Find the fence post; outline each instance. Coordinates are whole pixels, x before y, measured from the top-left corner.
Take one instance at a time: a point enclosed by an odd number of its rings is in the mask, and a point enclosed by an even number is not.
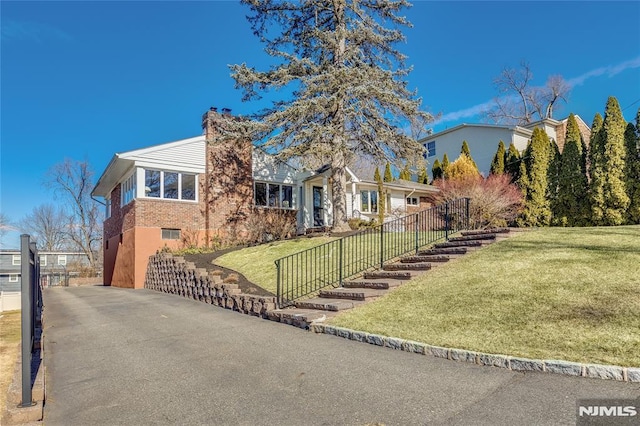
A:
[[[471,199],[468,197],[465,198],[466,204],[466,229],[469,229],[470,227],[470,203]]]
[[[33,344],[33,310],[31,290],[31,284],[33,271],[31,265],[31,249],[29,240],[30,236],[22,233],[21,238],[21,329],[22,389],[22,400],[19,407],[28,407],[36,404],[32,401],[31,376],[31,359]]]
[[[280,273],[280,260],[282,259],[278,259],[275,261],[276,269],[276,275],[277,287],[276,296],[277,308],[281,308],[282,304],[281,280]]]
[[[448,241],[449,237],[450,220],[449,213],[449,202],[446,202],[445,205],[445,241]]]
[[[343,238],[340,238],[339,241],[339,282],[338,280],[339,287],[342,287],[343,276]]]
[[[419,226],[420,214],[419,212],[415,214],[415,251],[417,255],[420,246],[419,241]]]
[[[384,224],[383,222],[380,226],[380,269],[382,269],[384,265]]]

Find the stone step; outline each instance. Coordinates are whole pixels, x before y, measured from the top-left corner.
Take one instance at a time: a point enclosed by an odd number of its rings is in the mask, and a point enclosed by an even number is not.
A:
[[[387,278],[408,280],[412,278],[411,272],[397,271],[373,271],[371,272],[366,272],[364,275],[364,279],[387,279]]]
[[[509,233],[511,229],[507,228],[492,228],[488,229],[475,230],[467,231],[463,231],[460,233],[464,236],[478,235],[491,234],[502,234]]]
[[[492,241],[496,239],[496,234],[494,233],[489,233],[485,234],[480,234],[466,235],[455,237],[450,238],[449,241],[487,241],[491,240]]]
[[[319,296],[321,298],[344,299],[360,301],[363,301],[381,296],[387,291],[379,289],[372,289],[364,288],[366,289],[343,288],[335,288],[337,289],[325,290],[320,290]]]
[[[431,269],[431,264],[422,262],[420,263],[405,263],[399,262],[401,263],[395,263],[382,266],[384,271],[425,271]]]
[[[401,258],[399,262],[406,263],[411,263],[432,262],[448,262],[450,259],[450,257],[446,255],[413,255],[411,256],[406,256]]]
[[[362,280],[356,280],[352,281],[346,281],[342,284],[344,288],[358,288],[379,289],[388,289],[395,286],[390,283],[392,282],[386,281]],[[396,282],[395,287],[398,285]]]
[[[286,309],[279,309],[267,311],[266,316],[270,319],[275,321],[284,322],[288,319],[289,320],[309,322],[326,319],[327,317],[327,312],[323,311],[294,308],[288,308]]]
[[[341,299],[337,299],[321,298],[317,297],[319,298],[315,298],[297,301],[295,303],[295,307],[301,309],[322,310],[327,311],[331,311],[335,312],[347,309],[351,309],[356,306],[353,301]]]
[[[473,248],[481,247],[483,242],[477,241],[449,241],[447,242],[434,244],[434,248],[438,249],[439,248],[452,248],[456,247]]]
[[[455,255],[453,256],[463,255],[467,253],[467,248],[463,247],[445,247],[443,248],[436,248],[432,249],[422,250],[417,253],[420,256],[445,255]]]

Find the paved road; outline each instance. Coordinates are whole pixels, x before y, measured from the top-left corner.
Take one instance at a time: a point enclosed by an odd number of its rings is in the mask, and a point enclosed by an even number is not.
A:
[[[45,425],[145,425],[149,424],[344,425],[384,424],[509,425],[575,424],[575,403],[579,398],[635,398],[640,396],[640,385],[636,384],[535,373],[516,373],[501,369],[477,366],[407,353],[312,333],[174,296],[146,290],[126,290],[107,287],[49,288],[45,292],[45,337],[47,393]]]

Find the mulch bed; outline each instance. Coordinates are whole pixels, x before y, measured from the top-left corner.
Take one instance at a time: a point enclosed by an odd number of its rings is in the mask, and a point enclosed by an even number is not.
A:
[[[210,253],[194,254],[188,254],[182,255],[186,260],[195,264],[197,268],[203,268],[212,271],[216,270],[224,272],[221,277],[223,280],[230,275],[234,274],[238,276],[238,287],[243,291],[241,293],[259,296],[275,296],[275,295],[261,287],[258,286],[250,281],[243,275],[236,271],[212,264],[213,260],[218,257],[231,251],[238,250],[244,247],[235,247]]]

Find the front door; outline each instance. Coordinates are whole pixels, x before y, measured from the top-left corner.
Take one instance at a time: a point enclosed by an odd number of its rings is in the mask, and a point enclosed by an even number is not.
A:
[[[313,188],[313,227],[321,227],[325,225],[324,223],[323,192],[323,188],[315,186]]]

